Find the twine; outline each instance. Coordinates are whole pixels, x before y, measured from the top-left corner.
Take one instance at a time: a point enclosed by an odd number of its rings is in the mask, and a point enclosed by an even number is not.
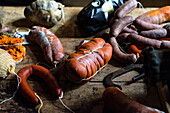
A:
[[[40,97],[35,93],[34,93],[37,98],[39,99],[40,103],[40,105],[38,109],[38,113],[41,113],[41,109],[43,105],[43,103]]]
[[[137,1],[137,4],[139,4],[139,8],[142,8],[144,14],[145,12],[145,10],[143,6],[140,2]],[[139,14],[139,9],[138,12]]]
[[[14,98],[16,94],[18,89],[19,89],[19,86],[21,82],[21,77],[20,77],[14,72],[10,73],[13,74],[17,76],[17,78],[18,84],[16,90],[14,91],[12,96],[11,97],[0,102],[0,104],[4,104],[3,103],[10,100]]]
[[[62,100],[63,96],[63,92],[62,92],[60,97],[59,98],[60,101],[64,107],[70,111],[70,112],[75,113],[75,112],[66,105]]]
[[[88,80],[92,78],[105,67],[106,67],[107,64],[105,64],[105,65],[101,67],[97,72],[96,70],[96,73],[91,76],[87,78],[81,79],[80,83],[82,81]]]
[[[85,51],[82,51],[86,54],[84,55],[83,55],[77,58],[78,61],[79,59],[89,55],[94,53],[94,52],[98,53],[98,51],[97,50],[101,48],[102,48],[104,47],[99,47],[93,50]]]

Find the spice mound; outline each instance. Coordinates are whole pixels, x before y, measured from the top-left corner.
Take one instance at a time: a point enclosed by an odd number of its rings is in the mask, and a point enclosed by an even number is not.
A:
[[[23,46],[15,46],[14,48],[6,49],[6,50],[12,57],[16,63],[18,63],[24,59],[26,58],[25,55],[25,47]]]
[[[19,38],[8,37],[7,35],[1,35],[0,38],[0,45],[15,45],[23,43],[25,39]]]
[[[0,38],[0,48],[5,50],[11,55],[14,60],[16,64],[20,62],[24,59],[25,59],[25,56],[26,50],[24,46],[22,46],[22,42],[23,43],[25,39],[20,38],[10,37],[6,35],[1,35]]]

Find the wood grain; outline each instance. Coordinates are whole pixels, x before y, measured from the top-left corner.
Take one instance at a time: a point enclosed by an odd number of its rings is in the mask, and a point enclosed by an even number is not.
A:
[[[91,111],[95,112],[95,108],[102,108],[102,102],[101,97],[105,89],[102,82],[104,77],[108,74],[121,68],[118,62],[117,62],[112,59],[107,66],[107,67],[100,72],[89,82],[83,85],[78,85],[70,82],[64,77],[60,74],[59,82],[64,91],[64,96],[63,100],[67,106],[68,106],[72,109],[77,113],[90,113]],[[75,47],[84,39],[91,39],[96,36],[101,36],[102,33],[106,32],[110,29],[106,29],[97,33],[92,36],[90,36],[76,25],[76,17],[79,12],[83,7],[64,7],[65,17],[65,21],[64,25],[61,20],[57,25],[49,29],[58,36],[60,40],[63,45],[65,52],[65,58],[75,51]],[[137,72],[130,72],[126,75],[115,79],[113,81],[123,86],[123,90],[122,91],[134,99],[143,104],[147,105],[161,109],[159,99],[155,87],[149,86],[146,85],[143,80],[137,82],[126,86],[127,81],[131,80],[132,77],[137,75]],[[28,82],[33,90],[40,96],[44,103],[44,105],[42,109],[42,113],[70,113],[62,105],[59,100],[54,98],[50,93],[44,82],[38,78],[34,77],[30,77]],[[23,12],[25,7],[0,7],[0,16],[4,21],[3,26],[10,26],[13,31],[14,32],[17,27],[31,27],[33,24],[25,19]],[[0,106],[0,111],[3,113],[7,113],[7,112],[11,113],[15,112],[20,113],[35,113],[38,111],[33,107],[32,107],[23,99],[18,92],[15,98],[1,105]],[[28,65],[35,64],[39,62],[46,63],[41,49],[35,44],[29,44],[25,45],[26,49],[26,58],[20,63],[16,66],[15,72],[18,72],[22,68]],[[8,78],[0,81],[0,100],[2,100],[12,96],[13,91],[15,91],[17,82],[16,81],[16,77],[13,75],[9,75]],[[135,17],[143,13],[143,9],[137,9],[130,14]],[[145,12],[156,8],[146,8]]]

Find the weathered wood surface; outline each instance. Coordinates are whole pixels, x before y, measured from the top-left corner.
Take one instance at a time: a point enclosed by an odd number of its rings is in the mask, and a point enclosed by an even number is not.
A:
[[[113,58],[108,65],[100,72],[89,82],[83,85],[77,85],[68,81],[64,78],[60,78],[59,82],[64,91],[64,96],[63,100],[67,106],[68,106],[72,109],[77,113],[91,113],[102,112],[102,102],[101,98],[103,93],[105,89],[102,82],[104,77],[108,74],[121,68],[118,64]],[[55,26],[49,29],[59,37],[63,46],[65,50],[65,56],[67,59],[67,56],[75,51],[75,47],[84,39],[90,39],[97,35],[98,37],[104,32],[108,32],[109,29],[104,30],[91,36],[87,36],[87,34],[80,30],[75,23],[76,19],[76,16],[82,8],[80,7],[64,7],[65,17],[65,22],[64,26],[61,21]],[[137,101],[143,104],[157,108],[161,110],[161,107],[158,96],[156,88],[146,85],[143,80],[137,82],[129,85],[124,85],[129,81],[130,81],[132,77],[137,75],[137,72],[133,71],[128,73],[124,76],[115,79],[114,81],[119,84],[121,84],[123,88],[123,92]],[[42,109],[42,113],[70,113],[64,108],[59,100],[54,98],[44,83],[41,79],[31,77],[28,81],[31,87],[41,98],[44,103]],[[29,27],[33,24],[26,20],[23,13],[25,7],[0,7],[0,15],[4,22],[4,26],[10,26],[14,31],[16,27]],[[37,112],[37,110],[29,105],[18,92],[15,98],[0,105],[0,112],[5,113],[11,113],[18,112],[16,113],[25,112],[23,113]],[[35,44],[28,44],[30,45],[25,45],[26,49],[26,59],[17,65],[16,72],[23,67],[31,64],[35,64],[38,62],[45,62],[41,49]],[[11,74],[8,78],[0,81],[0,101],[6,99],[12,95],[16,88],[16,77]],[[140,9],[136,9],[136,10],[130,14],[135,17],[144,11]],[[154,9],[147,8],[146,11]]]

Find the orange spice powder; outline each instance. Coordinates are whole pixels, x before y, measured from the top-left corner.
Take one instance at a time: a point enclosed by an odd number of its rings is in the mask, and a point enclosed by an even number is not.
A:
[[[19,43],[23,43],[25,39],[19,38],[8,37],[7,35],[1,35],[0,38],[0,45],[10,45]]]
[[[25,59],[26,58],[25,55],[25,47],[23,46],[16,46],[18,47],[11,48],[6,50],[12,57],[15,61],[18,61],[24,58]]]

